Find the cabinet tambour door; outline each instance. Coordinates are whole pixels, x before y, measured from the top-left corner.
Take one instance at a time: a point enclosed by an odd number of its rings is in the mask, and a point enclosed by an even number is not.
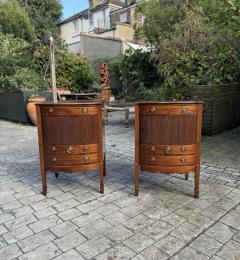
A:
[[[91,115],[57,115],[45,116],[42,118],[43,130],[43,142],[47,145],[54,144],[52,145],[65,144],[69,144],[73,145],[78,144],[98,144],[98,121],[97,114],[93,114]]]
[[[154,145],[152,144],[173,145],[183,145],[192,144],[196,143],[197,123],[197,112],[190,112],[192,113],[164,114],[165,113],[157,114],[153,113],[153,114],[144,113],[140,113],[139,124],[140,130],[139,132],[140,144],[147,144]]]

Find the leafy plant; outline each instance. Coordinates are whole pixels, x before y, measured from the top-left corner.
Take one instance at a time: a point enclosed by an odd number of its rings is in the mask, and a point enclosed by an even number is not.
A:
[[[56,54],[56,65],[57,85],[60,86],[67,87],[72,91],[77,93],[86,90],[90,88],[93,82],[94,78],[93,74],[90,67],[89,62],[87,58],[79,54],[74,54],[69,52],[65,49],[63,50],[59,50]]]
[[[24,39],[29,42],[33,41],[36,37],[34,29],[30,21],[27,13],[25,9],[21,7],[17,0],[8,0],[4,1],[0,1],[0,31],[5,34],[12,34],[16,37]]]
[[[150,53],[140,50],[128,49],[124,55],[120,64],[120,69],[121,79],[125,87],[125,90],[128,97],[138,97],[138,90],[143,84],[145,88],[150,88],[153,86],[153,82],[157,79],[157,71],[151,59]]]
[[[0,87],[1,91],[16,91],[31,90],[35,91],[39,90],[43,88],[43,81],[40,76],[38,72],[33,59],[30,52],[30,45],[24,39],[16,38],[12,35],[0,33]]]
[[[28,14],[30,18],[31,22],[35,28],[38,37],[42,37],[44,35],[51,35],[55,37],[59,35],[59,29],[58,24],[62,15],[62,6],[59,0],[40,0],[42,1],[36,0],[18,0],[22,7],[24,7],[28,13]]]
[[[158,66],[158,76],[161,80],[158,88],[152,88],[150,92],[144,88],[139,89],[141,95],[147,98],[156,98],[160,99],[163,97],[167,99],[183,99],[191,96],[193,90],[196,85],[206,85],[239,82],[240,72],[240,54],[239,50],[240,22],[240,1],[236,0],[189,0],[185,1],[179,0],[150,0],[140,2],[137,10],[145,17],[144,23],[140,26],[136,32],[144,36],[146,44],[150,43],[153,48],[151,63]]]

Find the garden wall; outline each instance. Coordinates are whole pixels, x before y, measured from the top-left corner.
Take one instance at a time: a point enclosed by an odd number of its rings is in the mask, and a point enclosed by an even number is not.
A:
[[[81,42],[82,40],[81,49],[81,53],[88,57],[89,59],[90,60],[109,59],[120,56],[122,53],[122,41],[117,39],[99,37],[87,35],[81,35]]]
[[[240,126],[240,84],[225,84],[227,85],[207,86],[197,86],[194,92],[193,97],[194,100],[199,100],[204,101],[205,107],[203,113],[203,134],[208,135],[212,135],[217,134],[225,130]]]
[[[90,61],[95,61],[101,59],[111,59],[119,56],[122,55],[122,41],[119,39],[109,37],[103,37],[92,35],[88,35],[82,34],[80,37],[80,41],[67,45],[68,48],[71,52],[76,53],[80,53],[88,57]]]

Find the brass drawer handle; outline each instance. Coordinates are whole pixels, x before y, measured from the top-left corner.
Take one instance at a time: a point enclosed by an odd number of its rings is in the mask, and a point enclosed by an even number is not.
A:
[[[84,146],[83,149],[86,153],[87,152],[89,148],[88,146]]]
[[[52,146],[51,151],[54,152],[56,151],[56,147],[54,146]]]
[[[156,110],[156,108],[155,107],[151,107],[150,111],[153,112],[157,111]]]
[[[172,152],[172,147],[171,146],[167,146],[167,148],[166,146],[164,150],[165,154],[171,154]]]
[[[183,163],[185,163],[186,162],[186,158],[183,157],[179,160]]]
[[[186,113],[188,109],[187,107],[183,107],[182,110],[183,113]]]
[[[84,160],[87,161],[89,160],[89,156],[84,156]]]
[[[181,148],[181,152],[186,152],[187,150],[187,148],[183,146]]]
[[[150,149],[150,151],[155,151],[156,149],[153,145]]]
[[[52,160],[52,162],[56,162],[57,160],[57,158],[53,157]]]
[[[156,160],[156,158],[155,157],[151,157],[151,162],[155,162]]]
[[[83,113],[87,113],[88,112],[88,108],[83,108],[82,111]]]
[[[72,153],[74,149],[73,146],[71,146],[71,145],[67,147],[66,151],[69,155],[70,154]]]
[[[53,108],[49,108],[48,111],[50,113],[51,113],[55,110]]]

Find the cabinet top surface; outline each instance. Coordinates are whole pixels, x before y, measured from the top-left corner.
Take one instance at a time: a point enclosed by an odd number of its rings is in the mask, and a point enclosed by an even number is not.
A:
[[[169,102],[165,101],[138,101],[140,102],[135,102],[135,104],[145,105],[152,104],[159,104],[170,105],[174,104],[178,105],[179,103],[179,105],[184,104],[204,104],[204,102],[200,101],[167,101]]]
[[[68,100],[70,101],[59,101],[56,103],[55,103],[52,101],[41,102],[36,104],[36,105],[43,106],[73,106],[90,105],[88,106],[95,105],[102,105],[102,102],[97,100],[90,101],[86,100],[87,101],[83,100],[79,101],[72,100]]]

